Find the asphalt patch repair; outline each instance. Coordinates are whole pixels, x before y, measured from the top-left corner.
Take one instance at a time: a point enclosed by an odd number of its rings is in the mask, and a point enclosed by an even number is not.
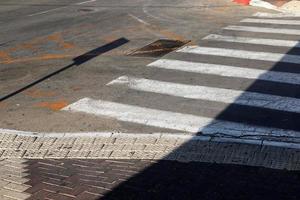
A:
[[[139,49],[133,51],[128,54],[130,56],[149,57],[160,57],[165,55],[185,45],[190,42],[192,41],[188,40],[172,40],[164,39],[160,39],[147,45]]]

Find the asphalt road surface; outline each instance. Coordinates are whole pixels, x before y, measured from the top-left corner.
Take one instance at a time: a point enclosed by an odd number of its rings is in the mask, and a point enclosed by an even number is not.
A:
[[[299,67],[300,59],[299,54],[300,18],[251,7],[244,7],[225,0],[211,0],[163,1],[159,0],[121,1],[92,0],[88,1],[54,1],[40,0],[22,1],[2,0],[0,7],[0,199],[86,199],[299,199],[299,189],[300,149],[299,138],[300,134]]]
[[[1,117],[0,128],[42,132],[67,132],[90,131],[136,132],[140,133],[157,132],[177,132],[176,128],[143,123],[133,123],[129,120],[120,120],[105,115],[95,116],[88,113],[81,113],[61,111],[65,107],[83,98],[88,98],[113,102],[121,102],[132,105],[164,111],[174,112],[188,114],[216,116],[227,107],[227,103],[219,105],[215,103],[178,97],[156,93],[140,91],[126,87],[107,86],[108,83],[122,76],[128,76],[195,85],[220,86],[232,89],[246,89],[254,80],[238,80],[231,83],[225,78],[196,73],[147,67],[147,65],[160,58],[156,56],[135,55],[127,56],[132,52],[160,39],[191,41],[188,45],[198,45],[203,37],[209,34],[218,32],[224,27],[234,24],[260,10],[250,7],[243,7],[228,1],[215,0],[211,1],[146,1],[78,1],[1,1],[0,24],[0,60],[1,64],[0,91],[1,100],[0,107]],[[171,54],[173,58],[192,61],[201,57],[190,54],[177,54]],[[223,58],[218,57],[204,56],[207,62],[216,61],[222,62]],[[190,132],[187,128],[184,132]]]

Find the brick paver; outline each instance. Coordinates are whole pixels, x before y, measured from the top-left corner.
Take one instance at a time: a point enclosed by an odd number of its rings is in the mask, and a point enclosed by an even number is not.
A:
[[[259,167],[198,162],[191,162],[187,163],[175,161],[132,160],[102,159],[61,159],[57,160],[49,159],[32,159],[28,160],[22,159],[6,159],[0,161],[0,170],[9,176],[8,169],[4,166],[16,166],[13,171],[14,177],[12,181],[8,178],[0,177],[0,199],[37,200],[45,199],[66,200],[84,199],[82,200],[104,199],[195,199],[299,199],[300,195],[299,172],[295,171],[278,170]]]

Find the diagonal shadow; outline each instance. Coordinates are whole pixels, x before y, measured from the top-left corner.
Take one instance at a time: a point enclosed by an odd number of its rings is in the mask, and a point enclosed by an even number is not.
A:
[[[125,38],[120,38],[116,40],[97,48],[92,50],[73,59],[73,63],[70,64],[40,78],[19,89],[8,94],[2,97],[0,97],[0,102],[1,102],[10,98],[34,86],[46,80],[47,79],[52,77],[68,69],[73,67],[78,66],[102,54],[112,50],[121,46],[129,42],[130,41]]]
[[[260,166],[269,167],[268,165],[260,164],[252,164],[255,166],[244,166],[248,163],[238,162],[234,165],[224,162],[224,156],[228,156],[225,151],[222,156],[217,157],[223,153],[217,149],[212,149],[212,151],[203,152],[200,156],[210,156],[214,158],[197,162],[181,163],[174,161],[159,161],[151,165],[123,182],[100,199],[106,200],[115,199],[195,199],[203,200],[232,199],[299,199],[300,195],[299,190],[300,184],[292,181],[299,180],[299,171],[276,170],[259,167]],[[242,94],[235,102],[231,104],[218,114],[215,120],[221,120],[238,123],[245,123],[250,126],[262,126],[270,128],[284,129],[283,132],[290,130],[300,131],[300,117],[299,113],[287,112],[240,104],[239,100],[244,98]],[[253,83],[245,92],[258,92],[266,95],[268,90],[279,93],[281,88],[277,85],[284,85],[284,91],[279,95],[285,97],[292,97],[300,101],[299,97],[300,89],[292,84],[287,84],[269,81],[264,81],[257,79]],[[262,76],[268,76],[269,71],[284,71],[288,69],[290,73],[298,73],[298,69],[288,66],[300,67],[300,63],[292,64],[282,61],[287,59],[282,58],[282,60],[274,64],[270,70]],[[267,164],[269,158],[271,163],[284,162],[281,154],[270,158],[266,152],[261,156],[259,152],[255,152],[253,159],[264,159]],[[181,146],[170,154],[174,155],[178,154],[193,144],[192,140]],[[201,135],[213,127],[217,129],[218,123],[212,123],[199,131],[198,135]],[[286,54],[297,52],[298,48],[293,46]],[[220,147],[212,144],[217,142],[207,141],[214,148]],[[264,148],[257,145],[252,145],[260,150]],[[237,147],[236,151],[243,151],[243,149]],[[273,137],[272,132],[267,136]],[[260,137],[259,140],[263,140],[266,138]],[[248,61],[240,59],[243,63]],[[218,154],[209,155],[216,152]],[[225,127],[218,127],[222,129]],[[293,162],[300,162],[296,160]]]

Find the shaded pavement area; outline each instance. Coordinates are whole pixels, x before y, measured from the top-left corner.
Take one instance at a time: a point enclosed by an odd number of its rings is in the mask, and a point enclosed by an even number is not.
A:
[[[97,199],[210,199],[299,199],[299,172],[293,171],[279,170],[256,167],[197,162],[184,163],[175,161],[160,161],[158,162],[146,160],[108,160],[104,159],[94,160],[67,159],[59,160],[46,159],[46,160],[6,160],[1,161],[1,187],[2,195],[1,199],[30,199],[34,200],[41,199],[84,199],[88,200]],[[2,168],[6,165],[6,169]]]

